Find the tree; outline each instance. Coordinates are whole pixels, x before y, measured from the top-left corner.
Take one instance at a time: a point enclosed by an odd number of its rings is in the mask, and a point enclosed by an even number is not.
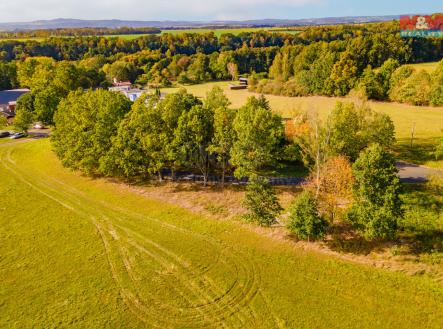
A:
[[[23,132],[27,132],[30,126],[34,121],[34,114],[23,107],[22,109],[17,109],[16,114],[14,118],[13,125],[15,130]]]
[[[115,175],[129,177],[138,176],[145,177],[150,174],[158,174],[159,180],[162,180],[161,170],[164,166],[166,161],[164,150],[166,138],[165,131],[161,114],[157,110],[158,98],[144,95],[138,99],[133,105],[131,110],[120,123],[117,134],[112,140],[112,148],[101,163],[101,171],[108,176],[113,176]]]
[[[323,124],[317,116],[309,117],[306,115],[301,115],[298,119],[296,130],[294,134],[294,141],[300,148],[303,161],[309,169],[311,173],[312,181],[315,186],[315,194],[317,198],[320,192],[321,172],[321,168],[330,155],[330,143],[331,129],[329,125]]]
[[[355,181],[353,191],[355,202],[348,214],[348,218],[353,224],[363,235],[366,239],[386,238],[390,238],[394,237],[397,229],[397,221],[402,217],[401,202],[399,195],[400,191],[400,184],[395,163],[394,157],[383,149],[380,145],[375,144],[363,151],[353,166],[353,170]]]
[[[4,90],[13,88],[17,86],[18,85],[17,78],[17,70],[16,65],[17,64],[13,63],[0,62],[0,90]]]
[[[443,157],[443,138],[441,138],[438,143],[435,149],[434,153],[433,153],[437,161],[438,160],[442,157]],[[443,130],[442,131],[443,133]]]
[[[34,93],[34,102],[33,107],[34,105],[35,120],[43,122],[46,124],[53,124],[53,116],[57,109],[59,103],[62,97],[58,91],[54,87],[49,86],[49,87],[40,91]]]
[[[414,105],[428,105],[430,100],[431,88],[431,78],[429,74],[424,70],[420,70],[422,71],[412,73],[409,77],[401,81],[391,89],[390,96],[391,100]]]
[[[431,104],[435,106],[442,106],[443,104],[443,59],[439,64],[437,68],[435,70],[431,75],[431,88],[429,97],[430,101]]]
[[[351,164],[346,156],[334,156],[326,160],[326,161],[320,168],[319,192],[317,200],[318,206],[322,213],[328,216],[328,220],[333,223],[341,207],[344,208],[352,199],[352,188],[354,181]],[[311,177],[308,183],[307,188],[311,190],[316,188],[317,186],[315,181],[316,177]]]
[[[180,149],[179,143],[175,142],[176,136],[176,131],[178,127],[179,120],[183,113],[187,112],[193,107],[197,105],[202,105],[201,101],[191,94],[187,94],[186,89],[182,89],[177,92],[172,94],[168,94],[162,101],[157,104],[157,111],[160,113],[163,124],[163,128],[165,140],[162,145],[164,154],[163,155],[167,167],[171,170],[173,180],[174,178],[174,172],[179,166],[184,164],[185,160],[182,158],[183,154]]]
[[[368,99],[373,99],[380,100],[384,99],[384,87],[382,77],[369,66],[369,67],[365,69],[357,87],[357,89],[361,90]]]
[[[239,76],[238,69],[238,65],[236,63],[232,62],[231,62],[227,64],[227,69],[233,81],[238,79],[238,74]]]
[[[125,115],[129,112],[131,103],[124,95],[103,90],[85,92],[81,91],[71,92],[66,99],[62,100],[54,117],[55,127],[52,136],[52,141],[55,152],[62,162],[64,166],[91,174],[101,173],[100,164],[111,148],[111,138],[116,135],[121,121]]]
[[[334,83],[334,94],[337,96],[343,96],[347,95],[349,91],[353,88],[355,84],[357,79],[358,71],[357,62],[353,59],[351,54],[347,52],[343,52],[341,56],[339,61],[335,63],[332,69],[331,74],[331,79]]]
[[[304,191],[299,196],[291,207],[290,209],[288,229],[300,239],[314,240],[319,239],[324,237],[327,231],[329,224],[319,213],[316,199],[312,193],[308,191]]]
[[[243,204],[248,211],[246,218],[249,221],[257,222],[259,225],[268,227],[276,223],[276,218],[281,212],[283,210],[278,201],[277,195],[272,187],[266,179],[255,176],[251,177],[247,186],[247,190]]]
[[[5,128],[8,124],[8,121],[6,117],[2,115],[0,115],[0,129],[1,129]]]
[[[137,76],[137,70],[134,64],[129,62],[121,61],[116,61],[111,64],[106,64],[103,66],[103,70],[106,74],[109,81],[113,81],[114,79],[118,81],[127,81],[134,82]]]
[[[233,127],[233,123],[236,113],[234,110],[228,109],[230,102],[224,94],[220,87],[214,87],[207,95],[203,105],[209,111],[214,111],[214,132],[209,149],[210,154],[215,155],[222,174],[221,183],[223,189],[224,186],[225,178],[225,174],[229,163],[230,155],[235,136]]]
[[[179,119],[177,128],[175,132],[174,144],[180,153],[185,162],[197,168],[202,174],[204,178],[204,186],[206,186],[209,173],[209,148],[213,135],[213,111],[203,108],[200,104],[192,107],[189,111],[183,112]]]
[[[34,110],[34,95],[31,93],[26,93],[19,97],[17,101],[16,112],[13,123],[16,130],[26,132],[29,128],[29,126],[33,123],[35,119]]]
[[[395,127],[388,115],[374,112],[368,107],[363,105],[359,107],[352,103],[346,103],[338,102],[328,118],[328,123],[331,130],[330,143],[331,153],[338,155],[344,155],[355,161],[362,150],[372,143],[378,143],[385,147],[390,147],[395,140]]]
[[[275,163],[283,135],[284,130],[281,117],[273,113],[267,109],[263,102],[251,96],[248,100],[246,105],[239,109],[233,123],[236,138],[231,150],[231,164],[236,167],[235,174],[237,177],[248,176],[258,172],[260,168]]]

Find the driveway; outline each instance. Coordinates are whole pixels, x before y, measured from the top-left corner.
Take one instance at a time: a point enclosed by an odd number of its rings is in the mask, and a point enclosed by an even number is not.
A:
[[[399,171],[399,176],[401,181],[405,183],[419,183],[426,182],[429,176],[439,176],[443,178],[443,170],[440,170],[426,167],[412,164],[399,161],[401,162],[397,162],[397,167]]]

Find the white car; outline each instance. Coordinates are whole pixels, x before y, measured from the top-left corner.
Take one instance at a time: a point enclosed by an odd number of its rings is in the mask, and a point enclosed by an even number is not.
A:
[[[35,123],[37,124],[34,124],[33,128],[36,129],[44,129],[45,128],[43,124],[39,123]]]

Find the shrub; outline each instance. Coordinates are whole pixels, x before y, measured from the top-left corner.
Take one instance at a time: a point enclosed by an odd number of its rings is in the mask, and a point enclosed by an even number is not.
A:
[[[316,199],[312,193],[308,191],[304,191],[296,200],[292,206],[290,212],[288,229],[300,239],[314,240],[324,237],[327,231],[329,224],[319,213]]]
[[[246,220],[255,222],[262,226],[268,227],[276,223],[276,218],[281,212],[283,210],[278,201],[275,191],[266,179],[253,176],[250,181],[247,187],[247,192],[243,203],[249,212],[246,216]]]

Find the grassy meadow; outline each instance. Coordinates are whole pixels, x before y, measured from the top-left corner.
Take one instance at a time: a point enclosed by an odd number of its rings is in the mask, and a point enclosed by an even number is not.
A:
[[[0,256],[0,328],[60,327],[193,328],[200,327],[271,328],[441,328],[443,313],[443,287],[425,276],[409,276],[345,262],[333,257],[296,248],[287,243],[258,234],[235,222],[210,219],[181,208],[147,198],[130,190],[127,186],[100,179],[88,178],[63,168],[52,152],[48,139],[23,143],[13,142],[0,145],[0,210]]]
[[[168,33],[171,34],[194,33],[208,33],[213,32],[218,38],[223,34],[230,33],[236,35],[245,32],[257,32],[261,31],[281,33],[297,34],[301,32],[299,31],[290,29],[286,29],[271,27],[268,28],[261,27],[257,28],[216,28],[210,29],[206,28],[184,29],[174,29],[162,30],[162,34]]]
[[[170,29],[162,30],[161,34],[165,34],[167,33],[175,35],[186,33],[199,33],[201,34],[213,32],[216,37],[220,37],[222,34],[231,33],[235,35],[245,32],[254,32],[263,31],[279,33],[296,34],[300,33],[300,31],[292,29],[276,28],[272,27],[266,28],[261,27],[259,28],[205,28],[183,29]],[[146,36],[153,35],[151,34],[122,34],[120,35],[103,35],[103,37],[112,38],[116,38],[116,37],[127,40],[131,40]],[[45,38],[37,37],[32,37],[28,38],[0,38],[0,41],[7,41],[11,40],[20,41],[26,41],[31,40],[39,42],[45,40]],[[61,36],[64,38],[69,38],[73,36]],[[60,37],[59,35],[54,37]]]
[[[443,169],[443,161],[435,161],[434,157],[430,155],[438,138],[443,137],[443,107],[422,107],[396,103],[368,101],[368,105],[374,110],[388,114],[392,119],[396,128],[396,134],[397,140],[396,149],[401,159],[415,163]],[[288,118],[298,111],[318,112],[319,116],[325,118],[335,105],[337,101],[352,101],[352,98],[343,98],[316,96],[306,97],[291,97],[270,95],[266,95],[273,110]],[[209,90],[215,86],[220,86],[232,103],[232,107],[238,108],[246,102],[247,98],[256,94],[243,90],[229,90],[229,82],[212,82],[198,85],[190,85],[185,87],[189,92],[199,97],[204,97]],[[178,88],[168,88],[163,90],[168,93],[178,90]],[[414,138],[412,147],[410,147],[412,130],[414,130]]]
[[[411,66],[418,71],[420,70],[424,70],[428,72],[428,73],[432,73],[437,67],[438,66],[438,62],[426,62],[428,63],[410,64],[410,66]]]

